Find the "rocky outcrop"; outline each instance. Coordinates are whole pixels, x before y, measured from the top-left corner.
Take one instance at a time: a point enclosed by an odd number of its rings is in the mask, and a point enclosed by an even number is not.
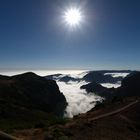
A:
[[[66,100],[63,94],[59,91],[59,87],[57,85],[55,81],[51,80],[47,80],[46,78],[42,77],[30,72],[27,73],[10,77],[4,76],[0,76],[0,114],[3,112],[7,113],[6,112],[7,107],[10,111],[10,109],[11,107],[26,108],[30,110],[36,110],[34,109],[40,110],[46,112],[51,112],[56,114],[57,115],[62,116],[67,105]],[[8,111],[9,115],[6,116],[10,116],[10,114]]]

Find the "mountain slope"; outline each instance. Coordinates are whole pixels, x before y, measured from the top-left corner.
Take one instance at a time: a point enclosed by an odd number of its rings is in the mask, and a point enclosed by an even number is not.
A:
[[[122,86],[118,89],[118,95],[120,92],[122,96],[140,96],[140,92],[139,94],[140,90],[140,72],[136,72],[138,73],[135,73],[130,76],[128,76],[125,78],[124,79],[122,82]]]
[[[88,112],[87,113],[76,116],[65,124],[64,125],[56,124],[52,126],[46,128],[46,130],[42,129],[37,130],[37,134],[36,132],[35,134],[36,130],[25,130],[17,131],[13,134],[16,136],[27,139],[27,138],[32,139],[39,138],[39,140],[56,140],[60,139],[71,140],[75,140],[79,139],[84,140],[112,140],[116,139],[123,140],[139,140],[140,134],[140,97],[135,95],[139,95],[140,89],[139,83],[140,77],[139,73],[132,75],[131,76],[124,79],[122,87],[117,89],[117,91],[113,92],[120,95],[125,94],[125,98],[120,98],[119,100],[115,98],[111,101],[106,103],[100,104],[99,104],[94,108]],[[136,93],[132,94],[133,90],[131,91],[130,89],[137,89]],[[26,134],[22,132],[26,132],[30,135],[23,135]],[[126,91],[130,91],[129,95]]]
[[[79,88],[84,89],[88,92],[86,93],[93,93],[98,95],[106,99],[105,100],[105,101],[109,101],[113,99],[114,97],[115,96],[116,96],[115,92],[115,88],[106,88],[99,84],[95,82],[91,82],[91,83],[84,85]]]
[[[83,77],[83,81],[84,80],[88,82],[93,82],[93,81],[97,83],[115,83],[119,81],[122,81],[123,77],[121,76],[112,77],[111,73],[117,74],[118,73],[128,73],[128,74],[132,72],[132,71],[127,70],[119,71],[104,70],[102,71],[91,71]]]
[[[17,80],[16,85],[17,85],[22,89],[24,86],[23,92],[25,93],[22,93],[26,95],[30,98],[31,102],[33,102],[37,104],[42,108],[39,109],[43,109],[45,111],[53,111],[58,113],[62,113],[64,110],[66,106],[66,101],[64,96],[61,92],[60,94],[59,88],[56,83],[55,81],[51,80],[47,80],[43,77],[38,76],[33,73],[28,73],[21,75],[12,77],[16,82]],[[62,108],[57,108],[60,107]]]
[[[140,135],[140,123],[139,119],[140,115],[140,111],[139,106],[140,108],[140,103],[135,101],[134,97],[130,99],[127,99],[122,102],[116,102],[104,105],[96,108],[89,112],[85,114],[82,114],[76,117],[65,125],[63,126],[58,126],[50,127],[46,135],[46,139],[44,140],[50,140],[65,139],[75,140],[79,139],[84,140],[112,140],[116,139],[127,140],[138,140]],[[94,118],[98,118],[98,116],[104,116],[104,114],[112,112],[112,110],[114,111],[116,110],[121,110],[120,112],[114,113],[114,114],[99,118],[99,119],[94,120]],[[125,108],[124,110],[122,109],[120,108]],[[124,107],[128,106],[128,108]],[[128,105],[130,104],[131,106]]]
[[[15,117],[18,118],[23,116],[27,118],[33,113],[33,110],[36,110],[45,112],[49,113],[53,113],[59,116],[63,116],[63,114],[67,104],[64,95],[59,91],[59,87],[57,86],[56,82],[52,80],[48,80],[33,73],[29,72],[24,74],[19,75],[10,77],[4,76],[0,76],[0,119],[6,119],[4,118],[10,119]]]
[[[96,93],[100,93],[106,90],[108,88],[106,88],[95,82],[91,82],[91,83],[84,85],[79,88],[83,89],[87,89],[85,90],[89,93],[90,92]]]

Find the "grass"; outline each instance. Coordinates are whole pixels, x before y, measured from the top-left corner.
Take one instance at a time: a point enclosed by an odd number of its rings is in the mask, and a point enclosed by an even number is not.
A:
[[[20,117],[18,118],[6,118],[0,119],[0,130],[10,133],[14,131],[15,130],[25,129],[36,128],[46,128],[53,125],[60,124],[62,125],[66,123],[68,120],[64,118],[60,118],[55,116],[56,115],[51,114],[47,114],[43,112],[37,111],[35,112],[31,112],[30,116],[23,115],[20,119]]]

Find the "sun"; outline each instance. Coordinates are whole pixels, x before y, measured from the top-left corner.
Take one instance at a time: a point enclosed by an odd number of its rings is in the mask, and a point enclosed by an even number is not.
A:
[[[80,10],[76,8],[72,8],[64,12],[64,19],[66,23],[72,27],[74,27],[80,25],[80,24],[82,20],[82,14]]]

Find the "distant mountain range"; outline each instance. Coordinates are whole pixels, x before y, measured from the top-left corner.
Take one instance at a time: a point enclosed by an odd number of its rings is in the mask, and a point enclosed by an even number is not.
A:
[[[121,80],[125,77],[123,76],[134,72],[134,71],[127,70],[119,71],[117,71],[105,70],[103,71],[93,71],[87,72],[89,73],[85,75],[82,79],[88,82],[93,82],[93,81],[97,83],[115,83],[119,81],[123,81]]]
[[[91,93],[92,92],[97,94],[110,100],[111,98],[111,100],[115,97],[121,97],[136,96],[140,96],[140,95],[138,91],[140,91],[140,72],[134,72],[136,73],[132,73],[126,77],[122,80],[122,84],[121,87],[114,89],[116,88],[106,88],[95,82],[92,82],[86,85],[81,86],[82,89],[86,89],[86,91]]]
[[[119,81],[122,81],[123,78],[128,75],[132,73],[134,73],[137,71],[124,70],[120,71],[122,70],[103,70],[99,71],[89,71],[84,74],[83,77],[79,76],[79,78],[77,74],[77,77],[74,77],[70,75],[62,74],[58,74],[50,75],[46,76],[47,79],[51,79],[60,81],[64,82],[75,81],[83,81],[83,80],[87,82],[93,82],[93,81],[97,83],[115,83]]]
[[[93,93],[103,97],[107,100],[112,100],[117,93],[120,88],[115,88],[112,86],[111,88],[107,86],[103,86],[108,84],[113,85],[119,84],[120,87],[123,80],[123,86],[126,78],[124,77],[130,77],[138,73],[138,71],[124,70],[102,70],[100,71],[89,71],[84,74],[83,73],[83,77],[77,75],[76,77],[72,75],[68,75],[58,74],[46,76],[47,79],[52,79],[60,82],[64,82],[67,83],[71,81],[74,82],[78,82],[83,81],[87,82],[87,84],[80,87],[81,89],[85,89],[87,93]]]

